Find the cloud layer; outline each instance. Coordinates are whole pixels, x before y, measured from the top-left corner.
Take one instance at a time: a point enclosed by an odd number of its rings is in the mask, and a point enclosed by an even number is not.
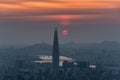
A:
[[[118,3],[120,3],[120,0],[83,0],[85,1],[77,0],[65,0],[67,1],[63,0],[1,0],[0,3],[0,8],[1,8],[0,12],[0,16],[4,16],[13,15],[11,16],[17,15],[19,16],[20,15],[26,16],[33,15],[31,16],[47,14],[48,15],[52,15],[50,14],[56,15],[60,14],[62,15],[66,14],[65,15],[69,14],[76,15],[74,14],[79,15],[77,14],[81,15],[82,14],[101,13],[105,12],[105,14],[108,10],[108,12],[112,12],[114,9],[119,10],[120,7]]]

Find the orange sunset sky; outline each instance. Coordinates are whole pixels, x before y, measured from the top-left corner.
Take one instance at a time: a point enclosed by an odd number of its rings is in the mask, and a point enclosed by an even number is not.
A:
[[[11,18],[10,19],[14,18],[19,19],[26,17],[29,18],[34,18],[36,19],[40,17],[49,18],[49,19],[52,18],[61,18],[59,17],[65,18],[63,17],[68,16],[72,18],[76,18],[81,17],[81,15],[85,17],[86,16],[91,15],[97,17],[97,16],[101,16],[100,14],[108,15],[113,14],[115,14],[118,8],[118,11],[120,7],[119,3],[120,5],[120,0],[0,0],[0,19],[7,19]]]
[[[50,27],[62,26],[62,30],[69,30],[69,35],[65,38],[66,42],[72,41],[81,42],[97,42],[106,40],[119,41],[120,41],[120,38],[118,38],[120,31],[120,0],[0,0],[0,29],[1,33],[0,35],[1,41],[0,43],[9,43],[9,41],[14,43],[34,43],[34,42],[38,43],[44,41],[49,42],[53,41],[49,39],[51,39],[52,33],[50,37],[48,35],[54,29]],[[80,37],[73,37],[78,34],[76,33],[80,33]]]

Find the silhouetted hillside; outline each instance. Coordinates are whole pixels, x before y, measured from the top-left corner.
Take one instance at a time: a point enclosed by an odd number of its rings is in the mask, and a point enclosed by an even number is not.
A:
[[[119,63],[120,59],[119,56],[120,58],[120,43],[111,41],[105,41],[101,43],[85,44],[81,44],[73,43],[75,42],[60,45],[60,55],[67,56],[75,59],[76,60],[85,61],[94,62],[92,63],[97,62],[103,62],[105,64],[109,65],[113,64],[115,65]],[[5,45],[3,49],[1,46],[0,51],[0,59],[1,65],[4,64],[9,64],[11,62],[20,58],[20,59],[33,60],[37,58],[37,55],[52,55],[52,45],[51,45],[44,43],[40,43],[42,44],[28,45],[30,46],[20,47],[6,47],[5,49]]]
[[[68,48],[80,48],[93,49],[109,49],[116,50],[120,50],[120,43],[119,42],[109,41],[103,41],[105,42],[97,43],[88,43],[80,44],[72,42],[61,45]]]

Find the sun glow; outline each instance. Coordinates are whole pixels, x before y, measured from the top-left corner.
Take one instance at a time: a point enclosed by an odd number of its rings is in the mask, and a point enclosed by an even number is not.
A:
[[[70,25],[69,19],[70,21],[70,16],[61,16],[61,22],[62,26],[66,26]]]

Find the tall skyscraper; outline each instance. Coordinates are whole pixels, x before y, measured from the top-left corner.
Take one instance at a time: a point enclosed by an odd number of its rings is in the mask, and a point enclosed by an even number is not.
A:
[[[52,58],[53,56],[52,60],[53,64],[53,68],[58,68],[59,66],[59,45],[58,36],[57,27],[54,32],[54,36],[53,47],[53,51]]]

